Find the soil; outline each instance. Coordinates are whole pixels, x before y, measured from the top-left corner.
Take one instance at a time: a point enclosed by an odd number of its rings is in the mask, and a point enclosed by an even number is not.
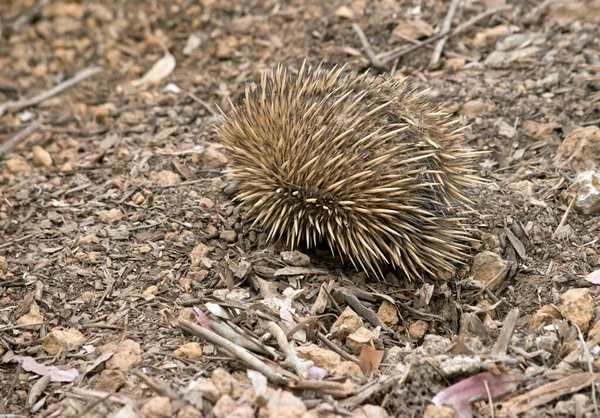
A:
[[[279,1],[181,0],[147,1],[0,1],[0,106],[42,93],[86,69],[99,66],[104,70],[37,104],[0,113],[0,145],[39,120],[40,126],[0,156],[0,356],[0,415],[69,416],[109,416],[129,404],[139,415],[162,416],[145,402],[157,395],[166,397],[172,416],[221,416],[225,392],[200,404],[188,401],[186,388],[197,379],[209,381],[218,367],[230,372],[242,388],[252,387],[246,365],[228,350],[182,328],[176,318],[197,321],[194,308],[212,319],[221,318],[283,354],[266,324],[273,320],[289,332],[289,325],[306,322],[304,334],[295,336],[297,346],[311,342],[325,348],[318,331],[349,355],[348,343],[330,333],[335,321],[350,302],[339,289],[347,289],[360,300],[365,327],[380,333],[373,345],[387,354],[370,376],[325,378],[355,385],[355,392],[333,397],[321,385],[312,390],[286,387],[315,414],[376,416],[374,412],[355,410],[362,404],[380,405],[392,416],[422,416],[435,395],[448,386],[491,368],[487,361],[509,311],[518,307],[519,317],[511,345],[521,347],[492,362],[496,373],[517,372],[525,376],[518,389],[494,400],[500,405],[556,379],[551,374],[580,342],[576,329],[565,313],[556,343],[551,349],[538,342],[545,332],[527,325],[543,306],[561,304],[560,296],[571,289],[584,289],[595,303],[597,287],[582,277],[598,268],[600,218],[570,210],[568,189],[580,170],[556,163],[555,156],[563,140],[577,128],[600,125],[600,8],[595,1],[578,1],[563,9],[538,1],[477,0],[460,2],[453,19],[453,28],[485,11],[504,7],[447,39],[438,65],[429,64],[436,41],[423,45],[378,69],[370,61],[352,23],[359,24],[376,54],[415,44],[439,33],[451,1],[427,0]],[[390,271],[387,283],[373,282],[321,249],[305,249],[313,266],[294,275],[281,275],[283,245],[266,241],[266,234],[235,204],[226,169],[226,158],[213,126],[242,98],[246,84],[260,80],[261,73],[280,63],[296,71],[305,59],[309,65],[347,65],[348,69],[405,77],[468,125],[465,136],[470,147],[489,152],[478,159],[477,173],[489,182],[468,191],[475,211],[470,215],[476,239],[471,254],[489,251],[506,260],[508,271],[498,286],[486,289],[474,283],[471,260],[448,281],[409,282]],[[577,406],[582,414],[594,414],[590,384],[560,394],[523,412],[528,416],[556,416]],[[427,337],[453,341],[449,355],[477,359],[478,367],[447,376],[428,358]],[[41,374],[10,360],[13,355],[35,358],[41,364],[79,371],[75,382],[47,381],[32,402],[27,400]],[[400,322],[377,329],[366,312],[380,312],[388,298],[397,305]],[[61,330],[78,330],[86,341],[54,351],[47,346],[49,337]],[[131,344],[134,361],[116,366],[103,357],[109,343]],[[275,416],[278,407],[230,394],[260,416]],[[321,287],[336,283],[324,310],[317,315],[310,312]],[[203,353],[192,360],[176,349],[189,342],[200,342]],[[135,85],[155,64],[164,71],[152,84]],[[517,35],[519,58],[511,60],[503,46]],[[101,378],[113,369],[122,386],[111,390]],[[474,405],[479,416],[491,416],[487,397]],[[354,393],[364,394],[376,381],[380,387],[364,399],[349,398]],[[595,369],[600,355],[592,346],[587,363]],[[413,334],[416,322],[425,322],[427,336]],[[280,354],[278,361],[262,360],[294,372]],[[403,377],[401,383],[385,386],[380,383],[387,377]],[[583,332],[593,328],[600,305],[593,304],[594,316]],[[354,353],[364,364],[369,354]],[[174,70],[167,71],[170,57],[175,59]],[[565,225],[557,230],[566,211]]]

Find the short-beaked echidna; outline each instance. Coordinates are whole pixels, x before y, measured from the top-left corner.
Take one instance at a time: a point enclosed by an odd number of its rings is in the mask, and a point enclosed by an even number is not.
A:
[[[217,129],[220,140],[228,152],[233,180],[239,190],[236,197],[268,232],[270,237],[283,236],[292,249],[302,242],[309,248],[324,240],[334,254],[347,257],[356,267],[380,277],[385,263],[400,267],[410,279],[427,272],[434,276],[454,271],[454,265],[465,261],[469,233],[464,225],[465,204],[469,202],[460,191],[480,180],[473,174],[472,161],[477,152],[465,148],[461,128],[455,129],[456,121],[431,103],[404,80],[398,81],[388,77],[347,72],[342,68],[312,70],[304,64],[296,75],[282,67],[263,75],[260,84],[247,86],[244,100]]]

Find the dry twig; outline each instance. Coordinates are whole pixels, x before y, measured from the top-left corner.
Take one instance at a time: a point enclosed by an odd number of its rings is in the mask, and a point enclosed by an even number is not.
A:
[[[298,356],[292,344],[288,340],[284,332],[276,323],[272,321],[268,323],[269,330],[276,340],[281,349],[284,353],[286,357],[285,361],[296,373],[301,379],[308,379],[308,370],[307,363],[300,358]]]
[[[386,68],[385,63],[381,61],[375,53],[361,27],[357,23],[353,23],[352,27],[359,37],[364,50],[367,55],[372,66],[376,68]]]
[[[47,91],[37,95],[29,99],[25,99],[17,101],[10,101],[0,105],[0,116],[7,112],[16,112],[28,107],[36,105],[45,101],[59,94],[86,79],[101,72],[104,68],[100,67],[92,67],[94,68],[89,68],[82,71],[75,76],[59,84]]]
[[[41,127],[42,119],[40,118],[35,121],[25,128],[0,145],[0,157],[1,157],[8,152],[13,148],[27,139]]]
[[[583,335],[578,325],[574,324],[577,330],[579,339],[582,345],[583,354],[587,364],[591,379],[591,387],[592,395],[591,397],[593,402],[595,414],[596,416],[600,416],[599,413],[598,406],[596,398],[596,391],[594,379],[594,372],[593,357],[590,352],[588,345],[584,339]]]
[[[513,6],[504,6],[502,7],[494,8],[481,13],[469,20],[457,26],[454,30],[450,30],[446,32],[441,32],[421,42],[420,44],[407,47],[403,47],[383,53],[377,55],[377,59],[384,65],[400,57],[427,45],[443,37],[449,37],[461,33],[475,24],[489,16],[511,9]]]
[[[451,28],[453,18],[458,7],[462,0],[453,0],[449,7],[448,11],[445,18],[441,28],[439,32],[449,32]],[[443,49],[448,37],[441,37],[438,41],[435,47],[430,60],[430,66],[434,67],[438,65]]]
[[[193,323],[182,319],[178,321],[179,328],[180,328],[192,334],[200,337],[224,349],[251,367],[264,375],[270,380],[275,383],[282,384],[287,384],[288,382],[282,375],[272,370],[262,361],[247,350],[234,344],[226,339],[215,333]]]
[[[516,308],[510,311],[507,315],[503,323],[502,329],[494,347],[492,352],[495,357],[502,357],[506,356],[509,344],[510,344],[511,338],[514,332],[519,314],[519,310]]]
[[[576,201],[576,196],[574,196],[571,200],[571,201],[565,212],[562,217],[560,222],[556,229],[552,235],[552,240],[555,240],[558,232],[565,224],[568,216],[571,211],[573,208]]]

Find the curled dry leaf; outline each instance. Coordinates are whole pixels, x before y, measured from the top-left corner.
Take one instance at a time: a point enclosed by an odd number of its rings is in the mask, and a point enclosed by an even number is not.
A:
[[[42,376],[50,376],[51,382],[72,382],[79,376],[79,372],[74,368],[67,370],[62,370],[55,366],[48,366],[38,363],[33,357],[27,356],[14,356],[8,360],[17,362],[22,360],[22,366],[25,371],[32,372]]]
[[[156,84],[158,83],[170,75],[175,68],[176,64],[176,60],[171,54],[167,52],[162,58],[155,62],[155,63],[148,72],[145,73],[143,77],[137,80],[132,81],[131,84],[135,87],[146,84]]]
[[[518,376],[507,374],[493,374],[488,372],[484,372],[470,377],[454,384],[437,394],[431,401],[437,406],[446,405],[451,405],[456,411],[459,418],[472,418],[471,402],[477,399],[484,399],[490,396],[493,398],[504,394],[515,389],[521,378]]]
[[[591,283],[598,285],[600,285],[600,269],[599,269],[590,273],[583,277],[583,278]]]
[[[377,371],[380,365],[385,354],[385,350],[377,350],[368,345],[363,345],[359,358],[359,366],[364,375],[369,375]]]
[[[196,317],[198,321],[199,324],[204,328],[208,330],[212,330],[210,324],[210,320],[206,314],[200,309],[196,307],[193,307],[194,312],[196,313]]]
[[[232,315],[225,309],[218,304],[209,302],[205,304],[205,306],[209,312],[216,316],[227,320],[232,319]]]

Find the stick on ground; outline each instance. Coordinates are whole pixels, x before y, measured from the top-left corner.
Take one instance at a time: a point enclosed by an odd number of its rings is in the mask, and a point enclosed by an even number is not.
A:
[[[511,9],[513,6],[505,6],[501,7],[495,8],[483,12],[463,23],[457,26],[454,30],[450,30],[446,32],[442,32],[427,39],[418,44],[407,47],[403,47],[386,52],[377,55],[377,59],[384,65],[393,60],[434,42],[443,37],[448,37],[456,35],[462,32],[489,16]]]
[[[245,349],[236,345],[217,334],[191,322],[181,319],[178,321],[180,328],[190,333],[200,337],[210,342],[223,348],[251,367],[251,368],[260,372],[266,376],[270,380],[275,383],[282,384],[287,384],[287,380],[280,374],[273,371],[263,362]]]
[[[64,91],[86,79],[102,71],[103,67],[92,67],[94,68],[89,68],[82,71],[75,76],[59,84],[47,91],[37,95],[31,98],[17,101],[10,101],[0,105],[0,116],[7,112],[16,112],[28,107],[36,105],[45,101]]]
[[[449,32],[451,28],[453,18],[458,7],[458,6],[462,0],[453,0],[449,7],[448,11],[441,28],[439,32]],[[430,66],[434,67],[438,65],[443,49],[448,37],[441,37],[438,41],[435,47],[430,60]]]
[[[39,129],[41,128],[42,119],[40,118],[32,123],[24,129],[19,132],[2,144],[0,146],[0,158],[6,153],[19,144],[23,142]]]

